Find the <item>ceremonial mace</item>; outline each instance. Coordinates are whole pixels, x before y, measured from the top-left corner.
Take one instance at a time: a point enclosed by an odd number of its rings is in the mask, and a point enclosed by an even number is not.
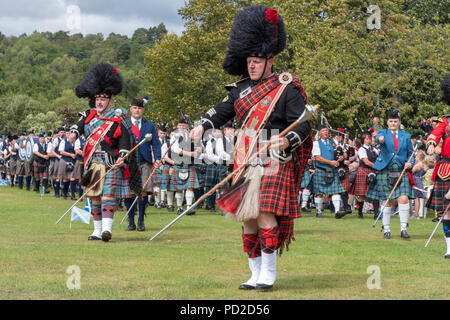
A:
[[[73,207],[85,197],[87,193],[94,189],[97,184],[106,177],[106,175],[112,171],[117,166],[113,165],[103,176],[99,178],[95,184],[88,188],[84,194],[70,207],[56,223],[57,224],[62,220]],[[141,145],[146,142],[151,140],[152,138],[152,134],[146,134],[144,139],[138,144],[134,147],[124,156],[123,160],[124,160]]]
[[[181,134],[178,138],[176,134],[175,137],[175,139],[169,146],[162,157],[162,159],[165,158],[165,157],[173,145],[177,140],[178,140],[180,143],[183,138],[183,136]],[[138,198],[138,196],[136,196],[135,199],[125,215],[124,216],[120,224],[122,224],[135,204]],[[142,188],[142,192],[144,190],[157,168],[155,167],[154,167],[150,175],[144,184]]]
[[[400,175],[389,196],[385,203],[380,210],[376,220],[374,222],[372,226],[373,227],[375,227],[376,224],[382,214],[384,209],[389,202],[395,190],[402,178],[404,173],[406,170],[406,164],[410,162],[412,158],[415,154],[419,145],[416,144],[415,148],[404,167]]]
[[[187,213],[189,212],[210,195],[214,193],[216,190],[230,179],[238,172],[239,172],[244,168],[255,158],[270,147],[271,143],[270,142],[260,149],[261,150],[251,156],[247,161],[232,172],[220,182],[205,194],[203,195],[188,208],[184,212],[179,215],[172,221],[166,226],[151,238],[149,239],[150,241],[157,237],[160,234],[167,229]],[[306,105],[304,111],[301,116],[283,131],[280,133],[279,137],[283,137],[290,131],[294,128],[301,123],[305,122],[314,118],[318,116],[317,110],[318,106]]]
[[[429,243],[434,235],[434,234],[442,221],[444,216],[445,216],[450,206],[450,203],[449,203],[446,208],[444,212],[436,225],[436,226],[433,231],[426,243],[425,246],[426,247],[427,247]]]

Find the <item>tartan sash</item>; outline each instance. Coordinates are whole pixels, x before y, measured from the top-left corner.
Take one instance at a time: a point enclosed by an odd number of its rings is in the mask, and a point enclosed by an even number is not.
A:
[[[267,81],[257,86],[256,86],[252,93],[247,96],[237,100],[235,103],[235,108],[239,117],[241,117],[249,110],[250,110],[241,127],[241,129],[236,141],[234,160],[234,170],[247,161],[254,150],[258,139],[270,116],[274,109],[276,104],[287,85],[281,85],[280,82],[272,78]],[[241,169],[233,178],[233,184],[239,179],[243,172]],[[254,105],[250,107],[250,104],[257,101]]]
[[[101,125],[98,129],[94,131],[88,139],[86,139],[85,148],[84,146],[83,155],[84,160],[83,164],[85,169],[90,162],[90,161],[97,148],[98,145],[103,139],[114,123],[113,121],[107,121]]]

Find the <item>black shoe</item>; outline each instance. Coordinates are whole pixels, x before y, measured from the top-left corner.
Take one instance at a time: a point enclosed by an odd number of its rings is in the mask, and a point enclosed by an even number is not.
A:
[[[78,199],[74,197],[76,196],[71,196],[71,200],[76,200]]]
[[[168,206],[167,208],[168,212],[174,212],[174,206]]]
[[[157,204],[155,204],[155,208],[157,209],[161,209],[161,205]]]
[[[192,215],[195,215],[196,212],[192,210],[190,211],[185,215],[190,215],[188,216]]]
[[[216,211],[215,207],[214,207],[209,210],[212,212],[216,212]]]
[[[182,208],[178,208],[177,211],[177,215],[181,215],[183,213],[183,209]]]
[[[358,218],[361,219],[365,218],[364,217],[362,213],[360,214],[358,214]]]
[[[254,286],[252,286],[244,283],[240,285],[239,288],[239,289],[244,290],[253,290],[257,288]]]
[[[112,235],[109,231],[105,231],[103,232],[102,233],[102,241],[107,242],[111,239]]]
[[[384,235],[384,239],[390,239],[391,237],[391,233],[389,232],[385,232]]]
[[[346,214],[351,214],[352,213],[352,209],[351,206],[347,206],[345,210]]]
[[[402,230],[401,233],[401,238],[407,239],[410,238],[410,237],[406,230]]]
[[[374,219],[375,221],[378,217],[379,213],[374,213]]]
[[[432,222],[438,222],[440,219],[440,217],[436,217],[432,219]]]
[[[145,231],[145,227],[144,222],[138,222],[138,226],[137,231],[138,231],[140,232]]]
[[[317,218],[322,218],[323,216],[321,212],[317,212],[316,215]]]
[[[268,291],[272,290],[273,286],[273,285],[260,284],[256,284],[256,288],[257,290]]]
[[[161,202],[160,208],[161,207],[162,208],[166,208],[166,203],[165,202]]]
[[[129,224],[126,230],[127,231],[132,231],[136,230],[136,225],[134,224]]]
[[[335,213],[335,218],[338,219],[339,219],[345,216],[347,214],[343,211],[339,211]]]
[[[306,212],[311,212],[311,209],[307,207],[303,207],[302,206],[301,211]]]
[[[102,239],[96,236],[94,236],[92,235],[88,237],[88,240],[102,240]]]
[[[450,259],[450,254],[447,254],[443,257],[445,257],[445,259]]]

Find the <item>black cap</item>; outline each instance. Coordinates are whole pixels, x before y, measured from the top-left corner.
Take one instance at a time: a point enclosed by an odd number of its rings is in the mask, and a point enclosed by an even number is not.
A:
[[[130,104],[130,108],[132,106],[136,106],[142,108],[144,108],[144,100],[140,98],[133,98]]]
[[[178,124],[187,124],[187,122],[185,118],[180,118],[180,121],[179,119]]]
[[[387,119],[400,119],[399,110],[395,109],[391,110],[390,109],[387,113]]]
[[[319,131],[325,128],[329,129],[328,128],[326,125],[322,124],[320,126],[319,124],[318,131]]]

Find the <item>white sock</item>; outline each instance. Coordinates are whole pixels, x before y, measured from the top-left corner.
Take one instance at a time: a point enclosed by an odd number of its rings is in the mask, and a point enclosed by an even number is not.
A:
[[[182,208],[183,204],[183,201],[184,195],[183,191],[180,191],[175,193],[176,203],[177,201],[177,206],[178,208]]]
[[[401,231],[406,230],[409,216],[410,208],[410,207],[409,203],[404,204],[400,204],[399,202],[398,206],[399,210],[399,214],[401,229]]]
[[[335,194],[337,195],[332,195],[332,202],[334,206],[335,210],[335,212],[336,214],[339,210],[340,209],[341,197],[339,194]]]
[[[186,203],[189,208],[193,203],[194,197],[195,197],[194,194],[193,190],[186,190]]]
[[[310,190],[309,190],[305,188],[304,190],[303,188],[302,197],[302,205],[301,207],[303,208],[307,206],[307,204],[310,194],[311,194]]]
[[[317,210],[317,212],[321,213],[322,211],[323,198],[316,197],[314,200],[315,201],[315,205]]]
[[[92,236],[97,236],[95,237],[101,238],[102,228],[102,220],[95,220],[93,221],[94,227],[94,233],[93,231]]]
[[[385,234],[386,232],[390,232],[390,221],[392,212],[392,208],[390,207],[385,207],[383,210],[383,215],[382,220]]]
[[[167,190],[161,190],[160,195],[161,193],[161,202],[164,202]]]
[[[161,199],[160,188],[155,186],[153,189],[153,191],[155,195],[155,204],[160,205],[161,201]]]
[[[167,202],[168,206],[173,206],[174,192],[175,191],[167,191]]]
[[[450,237],[445,237],[447,246],[447,253],[445,254],[450,254]]]

